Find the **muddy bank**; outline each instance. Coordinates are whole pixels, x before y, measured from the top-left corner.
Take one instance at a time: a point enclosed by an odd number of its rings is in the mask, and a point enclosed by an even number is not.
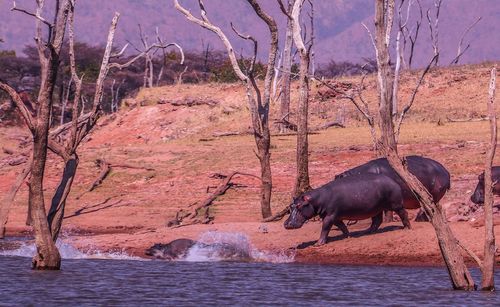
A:
[[[262,224],[257,222],[237,223],[224,223],[208,225],[195,225],[173,229],[165,227],[156,229],[126,230],[119,232],[97,227],[92,230],[87,229],[79,233],[77,229],[63,235],[64,241],[83,251],[98,250],[104,252],[111,252],[122,251],[132,256],[147,258],[144,253],[145,249],[156,243],[165,243],[178,238],[188,238],[196,240],[208,232],[217,232],[243,235],[247,237],[250,244],[257,249],[275,255],[294,254],[294,262],[301,263],[329,264],[370,265],[427,266],[442,266],[443,264],[434,231],[431,225],[427,223],[413,223],[413,230],[402,230],[399,222],[383,224],[379,231],[370,235],[362,235],[361,231],[369,226],[369,221],[363,221],[350,227],[353,237],[344,238],[339,231],[332,230],[327,244],[319,247],[313,246],[319,236],[321,224],[317,221],[307,223],[303,228],[295,230],[285,230],[280,222],[264,224],[267,232],[263,232]],[[483,226],[468,222],[455,222],[450,225],[460,241],[478,254],[482,254],[484,230]],[[8,229],[8,236],[27,236],[26,228]],[[497,264],[500,265],[500,254],[497,254]],[[469,265],[475,265],[472,260],[468,258]],[[496,235],[500,237],[500,231],[497,227]]]

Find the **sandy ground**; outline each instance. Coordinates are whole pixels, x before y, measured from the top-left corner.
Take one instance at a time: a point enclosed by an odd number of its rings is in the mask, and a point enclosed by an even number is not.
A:
[[[400,223],[383,224],[377,234],[363,235],[357,231],[368,228],[370,221],[363,221],[350,227],[353,237],[343,238],[338,230],[332,230],[328,244],[320,247],[312,246],[319,237],[320,221],[311,221],[299,230],[284,230],[282,221],[263,224],[260,215],[258,182],[251,177],[239,176],[233,181],[239,185],[229,190],[215,201],[209,212],[214,218],[213,224],[170,228],[166,226],[179,209],[188,209],[193,203],[203,201],[221,180],[211,177],[215,173],[228,174],[235,170],[258,175],[259,167],[253,151],[255,145],[252,137],[245,134],[227,137],[217,137],[217,133],[231,131],[243,133],[248,131],[249,121],[242,87],[235,85],[187,85],[179,87],[166,87],[139,93],[137,99],[128,101],[129,108],[102,119],[97,129],[80,149],[80,165],[67,205],[62,235],[80,250],[125,251],[133,255],[144,256],[144,249],[155,243],[185,237],[195,239],[207,231],[234,232],[246,234],[257,249],[295,255],[296,262],[403,265],[441,265],[442,261],[433,229],[428,223],[413,223],[413,230],[402,230]],[[457,214],[457,204],[467,204],[483,164],[488,136],[488,124],[484,121],[449,122],[446,118],[480,118],[485,106],[475,108],[472,103],[486,102],[487,67],[480,66],[471,68],[463,67],[431,73],[431,81],[425,85],[415,110],[402,130],[400,152],[405,155],[418,154],[439,160],[452,174],[452,187],[442,201],[443,208],[450,219]],[[331,180],[336,174],[374,158],[368,130],[353,110],[347,108],[345,129],[329,129],[310,136],[310,168],[311,186],[317,187]],[[276,136],[272,137],[273,213],[289,204],[295,173],[295,136]],[[12,209],[7,226],[7,236],[27,236],[31,230],[23,224],[26,218],[27,190],[23,186]],[[481,254],[484,228],[476,222],[451,222],[452,230],[464,244]],[[326,101],[315,98],[311,104],[311,122],[316,126],[334,117],[342,103],[333,98]],[[98,157],[114,163],[124,163],[155,169],[150,171],[144,169],[114,168],[104,183],[92,192],[87,191],[100,172],[93,163]],[[13,148],[16,155],[29,149],[20,142],[27,134],[23,127],[0,127],[0,143],[2,148]],[[58,182],[62,167],[61,160],[49,154],[45,187],[47,205]],[[175,107],[167,103],[159,104],[155,102],[190,98],[218,100],[218,106]],[[23,166],[6,166],[0,169],[0,196],[7,191]],[[2,150],[0,160],[9,158],[9,154]],[[403,78],[411,85],[415,75]],[[372,96],[373,86],[368,89],[367,98]]]

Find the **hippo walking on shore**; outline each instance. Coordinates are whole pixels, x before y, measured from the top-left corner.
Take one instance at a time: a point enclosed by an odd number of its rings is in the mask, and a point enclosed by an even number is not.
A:
[[[412,155],[406,157],[409,171],[422,183],[432,196],[435,203],[439,202],[445,194],[450,188],[450,174],[444,166],[435,160],[419,156]],[[335,176],[335,179],[346,177],[355,174],[373,173],[386,175],[395,181],[402,188],[403,202],[405,209],[416,209],[420,208],[420,204],[411,190],[391,166],[386,158],[379,158],[368,162],[359,166],[348,170]],[[417,216],[416,221],[427,220],[423,212]]]
[[[471,197],[471,201],[476,204],[483,204],[484,202],[485,187],[484,182],[484,177],[485,175],[483,171],[478,177],[478,182],[474,192]],[[499,196],[500,196],[500,166],[494,166],[491,170],[493,186],[493,194]]]
[[[323,221],[320,238],[315,245],[322,245],[326,243],[328,234],[334,224],[348,237],[349,232],[343,220],[358,220],[372,218],[372,223],[367,232],[371,233],[378,229],[382,222],[384,210],[395,211],[400,217],[405,228],[411,228],[406,211],[403,206],[403,198],[400,186],[388,176],[368,173],[364,174],[355,174],[334,180],[318,188],[305,193],[298,197],[290,206],[290,215],[283,225],[287,229],[298,229],[308,220],[317,215],[321,217]]]

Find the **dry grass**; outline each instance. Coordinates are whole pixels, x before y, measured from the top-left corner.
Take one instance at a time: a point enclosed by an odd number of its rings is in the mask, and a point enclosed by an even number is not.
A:
[[[247,132],[250,122],[243,88],[238,84],[165,86],[141,91],[134,101],[128,101],[129,108],[105,119],[80,150],[81,162],[66,213],[71,214],[87,206],[95,205],[110,197],[122,200],[120,204],[96,206],[100,211],[71,218],[66,222],[70,227],[91,228],[104,228],[119,225],[131,227],[162,227],[178,210],[206,197],[207,186],[216,186],[220,181],[209,178],[210,173],[226,173],[237,170],[259,175],[259,164],[253,152],[255,145],[252,135],[245,135],[217,138],[213,137],[214,132],[229,131]],[[404,154],[421,154],[437,159],[450,169],[454,180],[467,180],[455,185],[446,201],[456,201],[463,198],[483,164],[484,143],[488,138],[487,122],[447,123],[446,117],[457,118],[478,117],[485,113],[489,65],[476,65],[434,70],[418,95],[415,106],[402,130],[400,151]],[[368,129],[354,109],[345,102],[347,107],[347,129],[332,128],[310,136],[310,169],[312,185],[317,186],[328,181],[337,173],[371,159],[373,155],[370,150],[371,141]],[[259,221],[259,184],[254,179],[241,177],[235,180],[246,187],[230,191],[215,202],[216,222]],[[295,175],[295,136],[272,136],[273,205],[274,211],[287,204]],[[92,183],[98,172],[94,165],[95,159],[103,157],[113,161],[155,167],[155,172],[116,169],[100,188],[77,199]],[[315,98],[311,104],[311,127],[335,118],[337,110],[343,102],[334,99],[322,102]],[[174,107],[168,104],[157,105],[158,101],[180,100],[187,98],[218,100],[218,106]],[[46,189],[52,192],[58,181],[62,166],[56,157],[50,156]],[[26,191],[24,187],[10,221],[11,225],[22,225],[25,213]],[[0,191],[6,191],[20,167],[9,167],[1,170]],[[1,128],[0,143],[15,147],[16,141],[12,136],[20,133],[18,128]],[[409,95],[408,85],[415,83],[416,73],[403,74],[403,99]],[[365,98],[375,102],[374,80],[369,78]],[[276,118],[277,103],[272,103],[272,118]],[[359,82],[359,78],[346,78],[341,81]],[[313,85],[313,96],[320,89]],[[445,123],[441,126],[436,125],[439,118]],[[297,92],[291,95],[295,102]],[[6,154],[0,153],[1,160]]]

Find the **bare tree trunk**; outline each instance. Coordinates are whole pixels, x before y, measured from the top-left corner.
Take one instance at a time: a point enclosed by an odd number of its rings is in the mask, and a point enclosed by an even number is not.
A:
[[[491,172],[492,164],[495,154],[497,143],[497,124],[495,107],[494,102],[495,98],[496,76],[496,68],[492,68],[491,73],[489,92],[489,100],[487,104],[490,121],[490,125],[491,137],[490,146],[486,160],[484,180],[484,201],[485,234],[484,251],[484,257],[481,269],[482,273],[481,286],[481,290],[492,291],[495,289],[494,284],[494,277],[495,255],[496,250],[495,241],[495,237],[493,221],[493,193],[492,189],[493,185]]]
[[[449,273],[452,283],[453,289],[474,290],[474,282],[466,266],[457,242],[443,215],[440,204],[435,204],[432,197],[420,181],[407,170],[406,164],[398,155],[392,114],[393,82],[393,75],[391,71],[390,64],[389,48],[392,24],[394,15],[394,0],[376,0],[375,21],[376,36],[375,43],[378,70],[377,74],[378,80],[380,122],[379,126],[381,131],[381,142],[380,147],[390,164],[402,179],[407,183],[410,188],[418,197],[420,203],[430,220],[435,230],[441,252]]]
[[[309,89],[309,74],[310,54],[302,39],[299,19],[304,0],[299,0],[294,3],[291,16],[293,27],[293,40],[300,54],[300,89],[298,107],[297,136],[297,154],[296,152],[297,170],[296,181],[294,191],[294,196],[296,197],[310,189],[308,166],[308,111]]]
[[[29,174],[31,169],[32,160],[31,157],[22,171],[18,176],[16,180],[7,194],[5,195],[0,208],[0,239],[4,238],[5,232],[5,226],[7,222],[10,209],[14,201],[16,195],[18,191]]]
[[[282,91],[280,107],[280,116],[281,121],[285,120],[289,121],[290,105],[290,92],[291,76],[292,56],[293,34],[293,24],[290,18],[287,22],[286,34],[282,59]],[[279,123],[279,129],[280,133],[286,133],[287,129],[285,123]],[[289,0],[288,7],[288,12],[291,13],[295,0]]]
[[[254,52],[250,66],[246,74],[242,71],[237,61],[233,46],[232,45],[223,31],[209,20],[202,0],[198,0],[201,13],[201,18],[197,18],[179,4],[178,0],[174,0],[175,8],[185,16],[188,20],[201,26],[213,32],[220,38],[226,49],[230,61],[234,71],[238,78],[245,84],[254,133],[255,140],[257,147],[257,153],[261,166],[261,178],[262,182],[261,191],[261,211],[264,219],[271,216],[271,199],[272,181],[270,163],[270,151],[269,112],[272,81],[275,67],[278,44],[278,29],[275,20],[269,15],[263,11],[256,0],[247,0],[260,19],[265,22],[269,30],[271,38],[269,46],[269,52],[265,78],[264,79],[264,90],[262,94],[255,79],[254,65],[257,58],[257,42],[252,36],[239,33],[234,27],[232,27],[238,36],[244,39],[252,41],[254,45]]]
[[[71,189],[72,183],[75,176],[78,165],[79,160],[77,155],[73,154],[65,163],[65,167],[63,173],[61,181],[52,199],[51,206],[47,217],[48,221],[51,231],[53,241],[56,242],[61,228],[62,222],[64,215],[64,211],[67,198]]]
[[[474,282],[468,270],[458,245],[457,240],[446,221],[440,203],[434,204],[432,197],[420,181],[407,170],[406,165],[401,160],[395,151],[391,149],[386,149],[385,146],[381,146],[390,164],[402,179],[407,183],[410,188],[418,197],[421,205],[428,217],[435,230],[442,256],[447,268],[454,290],[475,290]]]
[[[261,167],[261,213],[263,218],[266,218],[272,215],[270,204],[271,204],[272,180],[271,172],[270,155],[270,133],[268,128],[263,130],[263,137],[256,142],[258,147],[259,159]]]
[[[32,222],[35,233],[35,241],[37,249],[36,254],[33,259],[33,268],[38,269],[60,269],[61,258],[58,250],[52,238],[47,219],[44,202],[43,183],[45,165],[46,161],[48,142],[48,134],[50,111],[51,103],[50,88],[46,88],[42,94],[38,101],[40,105],[34,135],[33,156],[33,161],[29,186],[29,198]],[[53,80],[56,78],[54,74]]]
[[[310,189],[308,166],[308,111],[309,89],[309,79],[308,75],[309,69],[309,54],[301,55],[300,60],[300,89],[298,105],[297,137],[297,151],[296,155],[297,167],[297,175],[294,192],[294,196],[296,197]]]

